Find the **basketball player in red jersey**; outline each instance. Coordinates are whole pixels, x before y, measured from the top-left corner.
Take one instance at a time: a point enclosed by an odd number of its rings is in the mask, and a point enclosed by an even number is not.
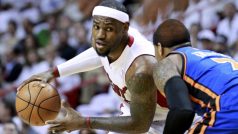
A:
[[[70,60],[50,70],[31,77],[25,83],[36,79],[48,82],[54,78],[61,76],[65,76],[81,72],[89,71],[103,66],[107,74],[112,83],[113,88],[116,94],[121,97],[124,105],[122,108],[123,115],[116,117],[82,117],[73,109],[63,103],[63,105],[66,109],[67,115],[64,119],[58,120],[48,121],[45,123],[53,125],[49,129],[54,132],[71,131],[83,128],[98,129],[121,133],[144,133],[148,132],[157,134],[162,133],[164,126],[168,110],[166,107],[166,103],[165,99],[156,88],[153,80],[152,67],[156,64],[156,60],[154,57],[154,48],[152,43],[147,40],[136,30],[130,27],[129,26],[129,18],[126,9],[122,4],[117,2],[114,0],[105,0],[100,5],[95,7],[93,11],[92,43],[92,47]]]

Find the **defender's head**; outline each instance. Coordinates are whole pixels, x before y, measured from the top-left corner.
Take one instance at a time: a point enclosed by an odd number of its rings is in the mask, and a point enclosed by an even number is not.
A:
[[[127,34],[129,27],[129,16],[127,11],[124,5],[114,0],[103,0],[99,5],[94,8],[93,13],[93,17],[92,38],[92,45],[100,56],[107,56],[111,53],[115,52],[120,45],[126,40],[128,35]]]
[[[183,45],[187,43],[189,44],[190,42],[190,35],[188,30],[185,26],[184,24],[177,20],[173,19],[168,19],[158,26],[158,27],[153,36],[153,43],[155,47],[155,49],[156,57],[159,59],[163,58],[171,51],[176,47],[182,46]]]

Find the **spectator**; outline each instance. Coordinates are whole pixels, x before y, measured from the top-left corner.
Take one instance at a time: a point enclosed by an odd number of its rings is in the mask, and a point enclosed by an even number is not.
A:
[[[202,30],[202,31],[198,33],[198,38],[200,41],[202,48],[202,49],[213,50],[214,50],[215,44],[214,45],[215,38],[215,34],[210,30]]]
[[[131,21],[131,26],[136,28],[137,29],[148,39],[152,41],[153,32],[154,32],[156,28],[162,20],[160,19],[159,12],[159,0],[144,0],[142,3],[141,7],[132,15],[134,15],[132,20]]]
[[[80,75],[72,75],[74,76],[65,77],[55,80],[52,84],[57,88],[61,96],[61,98],[63,98],[66,100],[70,103],[72,107],[76,107],[78,104],[79,90],[81,82],[81,78]],[[64,60],[66,59],[61,58],[57,53],[55,46],[54,46],[50,44],[44,49],[42,54],[43,60],[41,64],[42,64],[42,68],[41,69],[52,67],[53,67],[66,61]],[[72,92],[74,95],[72,96],[67,95]]]
[[[70,27],[72,23],[71,19],[67,16],[64,15],[59,17],[58,25],[59,29],[66,31],[69,30]]]
[[[84,26],[80,23],[76,23],[74,26],[74,34],[76,42],[77,46],[76,44],[77,54],[78,54],[89,48],[91,46],[89,42],[87,40],[87,32]]]
[[[18,131],[17,125],[13,122],[10,121],[3,124],[3,134],[20,134],[19,129]]]
[[[219,18],[218,17],[217,12],[219,9],[220,4],[223,4],[224,2],[225,1],[217,0],[190,0],[189,5],[187,9],[184,13],[184,23],[188,29],[190,29],[192,24],[195,23],[200,23],[201,27],[204,29],[214,29],[218,23],[219,22]],[[210,6],[211,5],[213,6]]]
[[[91,18],[91,14],[93,9],[101,0],[89,0],[91,1],[85,0],[78,0],[78,5],[79,9],[83,16],[83,19],[81,20],[86,20],[90,18]]]
[[[46,22],[48,25],[50,33],[50,41],[51,39],[50,43],[55,46],[58,44],[59,44],[59,36],[58,31],[57,27],[58,29],[57,24],[57,16],[51,15],[50,15],[46,18]]]
[[[13,83],[19,76],[21,72],[23,67],[21,63],[18,61],[17,60],[18,53],[17,50],[12,48],[12,49],[7,50],[5,54],[6,54],[6,60],[4,66],[4,80],[8,83]]]
[[[61,10],[62,9],[63,9],[65,2],[65,0],[41,0],[39,5],[40,7],[40,9],[43,14],[43,15],[55,13]]]
[[[189,30],[191,37],[190,35],[191,41],[194,47],[199,48],[201,48],[201,46],[199,46],[198,35],[198,34],[201,30],[201,27],[199,23],[194,23],[191,25],[190,32]]]
[[[92,97],[90,103],[88,104],[83,104],[79,106],[76,108],[79,113],[84,116],[101,116],[106,117],[118,115],[120,114],[120,110],[119,108],[121,103],[119,98],[113,93],[113,90],[111,86],[110,85],[109,90],[107,93],[103,93],[96,95]],[[97,134],[104,134],[107,132],[100,130],[96,130]]]
[[[228,46],[230,46],[237,40],[238,36],[238,15],[236,11],[237,10],[235,5],[232,3],[227,3],[224,7],[223,11],[224,13],[225,18],[220,22],[217,28],[217,33],[223,35],[225,35],[228,39]]]
[[[81,131],[80,129],[80,134],[97,134],[94,130],[88,129],[82,129]]]
[[[32,21],[27,18],[26,17],[23,21],[23,27],[26,35],[29,34],[34,34],[33,31],[34,33],[33,28],[34,30],[34,25]]]
[[[17,86],[21,85],[19,84],[22,83],[25,79],[25,78],[29,77],[32,74],[34,74],[39,71],[45,68],[44,67],[44,66],[41,61],[42,61],[42,60],[39,55],[37,51],[33,49],[34,50],[29,50],[24,53],[25,65],[24,64],[23,69],[20,75],[17,80],[16,80],[14,84]]]
[[[12,20],[10,20],[8,24],[8,28],[6,33],[4,34],[2,38],[2,42],[4,43],[6,48],[14,47],[17,43],[19,41],[19,37],[17,35],[17,25],[16,21]]]
[[[21,13],[21,18],[24,19],[25,19],[25,18],[30,20],[31,22],[36,23],[40,21],[41,17],[40,15],[41,15],[38,8],[34,6],[33,5],[32,3],[28,2],[23,9],[22,8],[20,15]]]
[[[7,100],[6,98],[3,99],[2,97],[0,100],[0,132],[3,132],[3,128],[4,124],[9,122],[13,122],[17,124],[20,129],[21,127],[18,121],[19,121],[19,119],[20,118],[16,117],[15,107],[13,103],[12,104],[11,100]],[[18,125],[17,123],[18,122]]]
[[[12,9],[12,5],[7,3],[2,5],[2,2],[1,4],[1,8],[2,6],[1,10],[0,15],[1,20],[0,33],[6,32],[8,28],[8,24],[10,20],[15,20],[13,21],[19,22],[20,18],[19,17],[19,13],[17,9],[13,8]]]
[[[76,55],[77,52],[76,49],[71,46],[70,45],[68,42],[68,35],[67,31],[61,30],[59,33],[60,43],[59,41],[58,51],[60,56],[66,60],[68,60],[72,58]]]
[[[217,34],[216,39],[215,51],[219,53],[225,54],[231,56],[231,54],[228,47],[227,42],[227,37],[223,35],[218,35]]]
[[[64,15],[65,13],[68,17],[69,15],[69,18],[76,22],[79,21],[81,21],[83,19],[83,15],[79,8],[78,4],[78,0],[67,0],[67,2],[66,6],[64,10]]]
[[[83,115],[84,116],[109,116],[116,115],[118,114],[120,110],[119,107],[121,103],[120,104],[120,100],[113,92],[113,90],[110,85],[108,93],[104,93],[100,94],[97,95],[92,98],[90,103],[89,104],[85,104],[77,107],[77,111]]]
[[[233,45],[231,51],[232,49],[232,55],[235,60],[238,61],[238,39]]]
[[[33,50],[34,51],[38,49],[39,47],[36,37],[32,34],[28,34],[21,43],[17,44],[21,46],[17,46],[21,49],[22,49],[22,53]]]

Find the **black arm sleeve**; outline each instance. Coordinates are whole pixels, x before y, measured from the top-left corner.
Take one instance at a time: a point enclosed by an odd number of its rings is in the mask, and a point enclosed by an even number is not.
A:
[[[170,78],[166,83],[164,88],[167,100],[167,102],[169,106],[169,112],[167,116],[166,122],[164,130],[164,134],[182,134],[187,130],[189,129],[191,125],[195,114],[193,110],[191,102],[189,98],[188,88],[187,87],[184,81],[179,76],[175,76],[175,77]]]

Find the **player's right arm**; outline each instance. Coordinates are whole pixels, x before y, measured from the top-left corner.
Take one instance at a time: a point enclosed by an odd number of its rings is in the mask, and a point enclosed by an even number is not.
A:
[[[102,66],[102,64],[100,58],[97,54],[95,50],[92,47],[78,55],[71,59],[57,66],[46,71],[32,76],[21,84],[22,85],[26,85],[24,84],[31,82],[29,81],[38,80],[48,82],[55,78],[65,76],[71,75],[77,73],[89,71],[98,68]],[[22,87],[20,86],[18,89],[19,89]]]

